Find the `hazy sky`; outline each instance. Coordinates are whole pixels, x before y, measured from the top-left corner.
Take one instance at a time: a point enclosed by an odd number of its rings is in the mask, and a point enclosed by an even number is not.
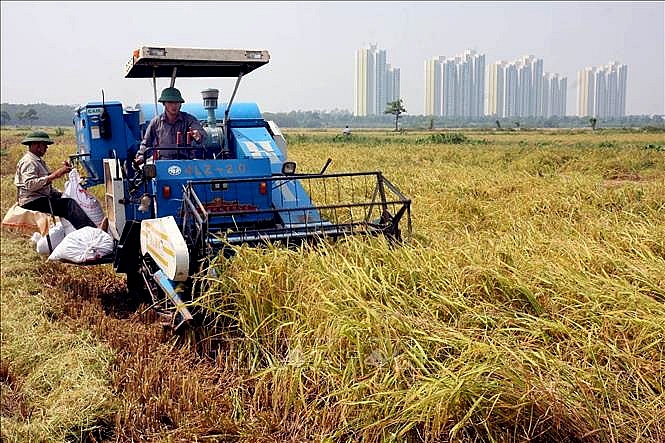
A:
[[[568,77],[567,115],[576,114],[577,71],[588,66],[599,66],[613,61],[628,64],[627,114],[665,114],[665,2],[219,2],[31,2],[1,1],[1,102],[18,103],[80,104],[99,99],[104,88],[106,100],[120,100],[125,105],[152,102],[152,79],[124,79],[122,70],[135,48],[146,45],[213,48],[268,49],[271,62],[242,79],[236,101],[256,101],[263,112],[353,109],[354,51],[373,43],[387,51],[387,62],[401,70],[401,94],[408,114],[422,114],[424,107],[424,61],[436,56],[454,56],[470,48],[486,55],[486,66],[499,60],[511,61],[529,53],[543,59],[544,71]],[[187,100],[200,102],[200,90],[212,87],[220,89],[220,101],[228,101],[235,81],[227,79],[182,79],[175,81]],[[169,79],[158,79],[158,89],[168,86]]]

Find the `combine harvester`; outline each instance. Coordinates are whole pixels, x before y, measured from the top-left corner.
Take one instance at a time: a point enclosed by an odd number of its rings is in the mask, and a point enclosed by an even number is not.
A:
[[[93,102],[77,107],[73,120],[77,142],[77,153],[71,158],[84,171],[83,188],[104,184],[108,231],[114,239],[114,254],[107,259],[118,273],[126,273],[129,292],[149,295],[155,305],[169,304],[174,328],[178,329],[193,318],[184,302],[192,298],[193,276],[206,268],[208,260],[231,246],[241,244],[259,245],[268,242],[279,242],[287,245],[323,238],[336,238],[351,235],[383,235],[392,240],[401,240],[400,222],[405,217],[407,234],[411,232],[410,201],[379,172],[325,173],[330,159],[319,173],[296,173],[296,163],[287,159],[287,143],[277,125],[264,119],[256,103],[232,103],[240,81],[247,74],[269,62],[269,53],[263,50],[212,49],[157,47],[142,47],[133,53],[125,68],[125,78],[153,78],[154,104],[123,108],[118,101]],[[200,143],[195,143],[185,134],[181,135],[182,144],[177,149],[181,159],[159,160],[159,148],[146,150],[146,163],[138,167],[133,159],[151,117],[160,112],[157,102],[157,77],[170,79],[172,88],[177,77],[236,77],[235,87],[228,103],[218,103],[218,89],[204,89],[202,105],[185,103],[181,109],[194,115],[201,121],[205,132]]]

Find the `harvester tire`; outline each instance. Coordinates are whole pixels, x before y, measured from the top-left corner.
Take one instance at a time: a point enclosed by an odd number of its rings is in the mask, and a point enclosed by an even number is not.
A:
[[[128,295],[135,300],[140,303],[152,304],[152,300],[149,292],[145,285],[145,282],[141,273],[137,271],[135,272],[127,272],[127,283]]]

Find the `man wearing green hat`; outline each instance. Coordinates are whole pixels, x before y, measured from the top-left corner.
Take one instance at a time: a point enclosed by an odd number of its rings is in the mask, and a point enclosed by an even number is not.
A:
[[[63,165],[51,173],[42,158],[45,154],[49,145],[54,143],[44,131],[36,131],[29,134],[21,143],[28,146],[28,152],[18,161],[14,182],[17,188],[17,204],[25,209],[52,214],[66,219],[77,229],[87,226],[96,227],[94,223],[76,201],[70,198],[62,197],[62,194],[51,185],[54,180],[70,172],[72,168],[68,161],[63,161]]]
[[[197,143],[201,142],[204,131],[197,118],[190,114],[179,109],[184,101],[178,88],[170,87],[163,90],[159,99],[164,107],[164,112],[154,117],[149,124],[136,156],[136,162],[141,165],[145,160],[144,155],[147,148],[154,148],[158,159],[179,159],[184,152],[186,158],[190,158],[191,150],[185,151],[172,148],[188,145],[187,134],[191,132],[191,136]]]

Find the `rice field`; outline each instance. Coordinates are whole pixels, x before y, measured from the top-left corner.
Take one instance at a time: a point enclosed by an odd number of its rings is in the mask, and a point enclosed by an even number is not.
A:
[[[328,157],[334,160],[327,172],[380,170],[412,200],[413,235],[398,248],[381,239],[350,239],[297,249],[238,247],[233,258],[213,260],[215,271],[198,276],[202,293],[193,303],[205,309],[214,327],[182,341],[159,332],[141,307],[125,317],[100,308],[83,320],[80,298],[94,306],[110,304],[122,291],[111,269],[100,267],[88,273],[67,265],[50,264],[53,291],[76,287],[84,295],[60,294],[62,314],[43,320],[59,336],[49,347],[55,355],[63,342],[93,353],[96,367],[85,356],[75,358],[92,373],[80,377],[97,391],[99,409],[72,409],[79,421],[65,422],[63,410],[43,407],[45,400],[30,396],[35,370],[24,342],[42,324],[15,326],[31,312],[43,313],[44,291],[28,291],[36,305],[20,306],[29,277],[6,286],[5,281],[19,261],[6,258],[18,255],[31,262],[21,266],[26,274],[41,261],[25,238],[3,231],[2,277],[2,389],[23,395],[22,404],[42,405],[44,420],[30,420],[3,396],[2,435],[8,441],[21,441],[23,436],[39,436],[43,441],[82,440],[95,426],[104,441],[147,441],[494,442],[665,442],[665,133],[656,131],[469,131],[454,134],[357,132],[347,141],[327,132],[286,131],[290,154],[301,172],[318,171]],[[19,135],[2,132],[2,210],[11,206],[13,165],[23,151]],[[57,165],[60,153],[75,149],[69,132],[47,153],[47,161]],[[86,395],[69,388],[62,395]],[[55,377],[55,387],[67,382]]]

